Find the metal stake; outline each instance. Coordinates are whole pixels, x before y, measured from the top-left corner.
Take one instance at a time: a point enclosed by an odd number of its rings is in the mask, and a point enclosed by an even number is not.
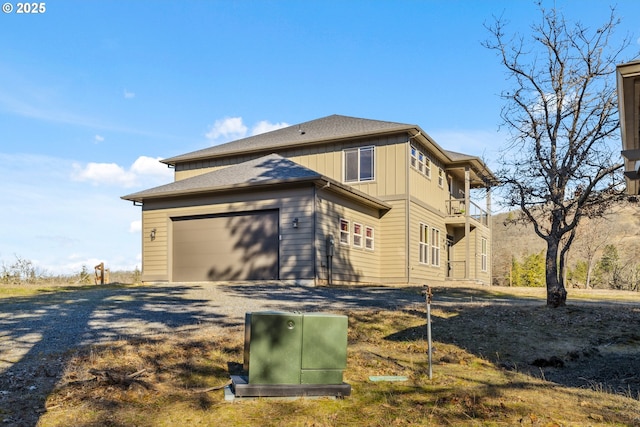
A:
[[[432,348],[431,325],[431,309],[430,307],[433,294],[432,295],[431,287],[427,285],[424,285],[425,290],[423,292],[426,298],[427,308],[427,329],[428,351],[428,357],[429,377],[430,381],[432,378]]]

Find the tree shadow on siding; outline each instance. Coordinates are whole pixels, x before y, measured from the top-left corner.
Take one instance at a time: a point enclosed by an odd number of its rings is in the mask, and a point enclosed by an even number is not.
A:
[[[208,270],[207,279],[213,281],[220,281],[292,279],[314,280],[317,274],[323,281],[329,281],[329,266],[333,266],[333,279],[344,282],[358,282],[363,274],[356,269],[352,262],[347,248],[340,248],[338,243],[339,223],[335,224],[335,250],[332,258],[326,258],[326,240],[328,235],[317,236],[312,228],[316,226],[312,213],[302,212],[292,214],[290,206],[300,203],[294,199],[285,197],[271,206],[256,202],[242,204],[242,210],[235,215],[230,211],[227,221],[227,227],[233,239],[233,250],[239,253],[239,261],[237,265],[216,265],[216,260],[212,260],[212,267]],[[265,170],[248,182],[269,181],[273,180],[280,181],[282,185],[274,186],[274,190],[285,190],[291,188],[307,188],[311,195],[315,183],[308,183],[309,179],[320,178],[321,174],[283,158],[270,158],[263,161],[257,167]],[[278,222],[273,224],[252,223],[259,217],[251,212],[266,212],[270,209],[278,209]],[[329,213],[339,218],[343,208],[338,205]],[[296,228],[296,233],[305,238],[293,238],[289,228]],[[270,256],[275,246],[276,256]],[[302,178],[305,183],[295,183]],[[298,220],[294,227],[293,222],[294,218]],[[257,190],[248,188],[248,192]]]
[[[269,214],[273,210],[261,211],[243,212],[236,215],[228,215],[226,226],[234,242],[232,246],[233,252],[239,253],[239,262],[235,265],[229,265],[222,268],[214,264],[208,271],[208,279],[212,281],[259,280],[273,280],[278,279],[279,265],[279,258],[278,254],[279,238],[278,214],[276,212],[275,218]]]

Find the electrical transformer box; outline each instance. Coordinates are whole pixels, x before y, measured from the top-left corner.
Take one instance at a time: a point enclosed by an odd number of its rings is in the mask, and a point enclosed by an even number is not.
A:
[[[342,384],[347,357],[347,338],[348,318],[343,315],[320,313],[298,313],[268,311],[262,312],[245,313],[244,370],[248,372],[248,384],[313,385]]]

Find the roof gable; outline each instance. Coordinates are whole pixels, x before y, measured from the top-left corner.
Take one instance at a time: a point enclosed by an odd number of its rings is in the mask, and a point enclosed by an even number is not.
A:
[[[219,156],[222,156],[301,145],[305,145],[339,139],[346,139],[378,134],[405,131],[419,128],[415,125],[358,118],[339,115],[332,115],[326,117],[294,125],[288,127],[257,135],[162,160],[163,163],[173,164]]]
[[[289,182],[320,179],[321,175],[314,171],[276,154],[272,154],[257,159],[181,180],[121,197],[126,200],[141,201],[146,198],[166,197],[233,188],[260,184]]]

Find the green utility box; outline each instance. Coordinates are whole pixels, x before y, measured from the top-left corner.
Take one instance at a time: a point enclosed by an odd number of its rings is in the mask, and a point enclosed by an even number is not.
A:
[[[319,313],[294,313],[269,311],[261,312],[245,313],[244,371],[248,371],[248,385],[327,385],[336,384],[343,385],[343,372],[346,367],[347,353],[347,338],[348,318],[342,315]],[[345,394],[343,389],[339,394]]]

